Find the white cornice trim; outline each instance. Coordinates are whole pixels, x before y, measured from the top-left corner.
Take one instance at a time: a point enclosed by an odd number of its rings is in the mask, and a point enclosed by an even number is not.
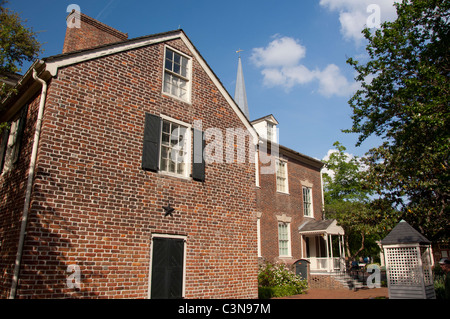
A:
[[[94,59],[125,51],[138,48],[149,45],[153,44],[167,41],[175,39],[180,37],[181,32],[176,34],[161,36],[157,36],[154,38],[150,38],[138,39],[135,41],[123,43],[119,43],[115,46],[108,47],[95,49],[84,52],[76,53],[72,55],[66,56],[57,57],[50,61],[46,61],[46,68],[52,76],[56,76],[58,72],[58,69],[64,67]]]

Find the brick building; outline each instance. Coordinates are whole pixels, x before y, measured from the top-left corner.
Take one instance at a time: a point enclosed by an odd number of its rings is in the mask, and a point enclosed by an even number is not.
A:
[[[321,171],[324,165],[320,160],[315,159],[279,144],[279,137],[278,122],[272,114],[255,120],[251,122],[259,137],[256,198],[258,234],[258,256],[260,262],[281,262],[291,266],[299,259],[307,259],[310,263],[311,272],[316,274],[315,278],[321,282],[329,280],[321,275],[338,272],[344,269],[344,248],[343,239],[344,231],[335,220],[326,220],[323,214],[323,195]],[[246,116],[250,116],[245,87],[241,60],[239,56],[236,84],[235,99]]]
[[[18,93],[3,100],[0,122],[10,122],[10,128],[2,133],[1,145],[0,208],[0,297],[31,298],[257,298],[257,204],[255,164],[248,160],[242,163],[205,162],[202,154],[205,149],[204,132],[211,128],[223,131],[232,128],[239,138],[247,141],[245,151],[250,160],[256,131],[183,31],[179,30],[130,39],[125,34],[81,14],[80,26],[67,29],[63,54],[35,61],[16,85]]]

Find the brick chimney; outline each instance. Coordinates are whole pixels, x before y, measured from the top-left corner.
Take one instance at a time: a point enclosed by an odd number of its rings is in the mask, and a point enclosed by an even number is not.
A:
[[[63,53],[66,53],[79,50],[87,49],[107,44],[123,41],[128,39],[128,34],[119,31],[92,18],[84,14],[73,10],[67,18],[67,27],[63,49]]]

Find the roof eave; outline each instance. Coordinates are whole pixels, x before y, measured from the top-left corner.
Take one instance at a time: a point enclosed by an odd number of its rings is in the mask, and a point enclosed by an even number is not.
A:
[[[0,104],[2,109],[3,109],[0,113],[0,122],[8,122],[17,112],[24,104],[28,102],[31,97],[37,92],[38,92],[41,85],[34,80],[32,75],[35,68],[39,76],[45,80],[47,80],[50,78],[50,74],[47,72],[45,72],[45,65],[44,60],[36,59],[28,69],[24,75],[19,79],[11,92],[2,100]]]

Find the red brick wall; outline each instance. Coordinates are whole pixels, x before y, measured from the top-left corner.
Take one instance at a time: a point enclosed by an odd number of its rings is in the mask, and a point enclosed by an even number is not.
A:
[[[20,220],[23,210],[28,172],[36,119],[40,95],[31,99],[29,103],[27,118],[21,145],[21,150],[18,161],[10,171],[0,173],[0,299],[8,298],[11,285],[11,281],[14,270],[14,265],[17,252],[21,222]]]
[[[261,247],[261,255],[265,261],[274,262],[281,260],[291,263],[301,258],[300,236],[298,232],[298,227],[309,218],[304,218],[303,207],[303,198],[301,181],[307,181],[313,184],[312,190],[313,202],[314,218],[318,220],[322,220],[322,199],[320,169],[316,168],[304,163],[285,153],[280,149],[280,154],[287,162],[288,180],[289,194],[277,192],[276,187],[276,174],[260,174],[260,186],[257,190],[257,212],[261,213],[260,225]],[[278,239],[278,224],[277,215],[282,216],[291,217],[290,227],[291,237],[291,252],[292,258],[279,258]],[[260,163],[260,167],[267,164]],[[304,246],[304,254],[306,257],[306,251]]]
[[[63,49],[63,53],[92,48],[98,46],[126,40],[128,35],[87,16],[81,13],[79,20],[79,28],[75,26],[77,25],[74,20],[69,25],[73,27],[67,27]],[[70,15],[69,19],[75,19],[75,15]]]
[[[193,59],[192,104],[187,104],[161,94],[164,45],[158,44],[74,65],[60,70],[49,86],[38,156],[37,171],[17,297],[24,298],[70,297],[109,298],[144,298],[148,297],[151,238],[152,234],[173,234],[187,236],[186,276],[185,289],[187,298],[257,298],[256,196],[254,164],[207,164],[205,183],[142,171],[141,166],[142,147],[145,113],[163,114],[191,124],[195,120],[203,120],[203,130],[211,128],[245,127],[197,62]],[[68,289],[66,283],[66,267],[71,264],[79,265],[81,272],[81,292]],[[172,217],[164,217],[162,207],[169,201],[176,211]],[[179,39],[169,44],[190,55],[189,51]]]

